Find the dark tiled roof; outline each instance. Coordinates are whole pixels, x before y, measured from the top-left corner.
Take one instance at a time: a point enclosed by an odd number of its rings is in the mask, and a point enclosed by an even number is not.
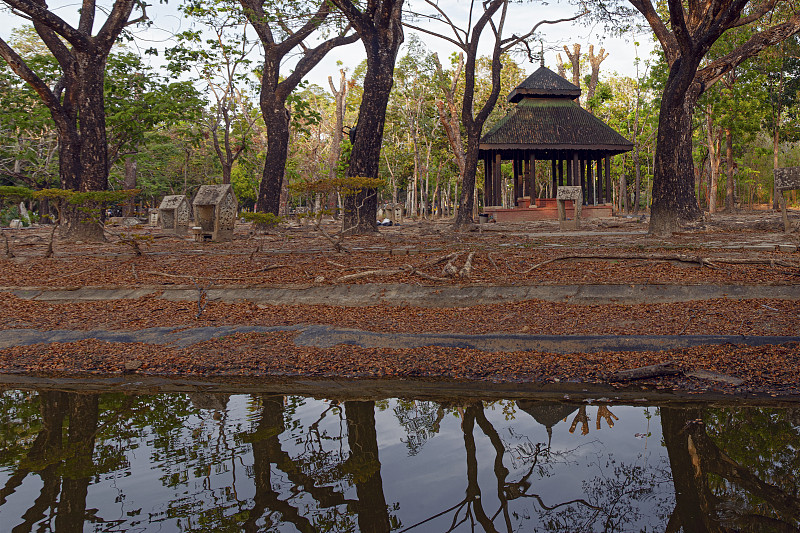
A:
[[[581,89],[545,67],[540,67],[510,93],[507,99],[511,102],[518,102],[525,97],[540,97],[575,98],[579,97],[581,93]]]
[[[598,118],[582,108],[572,100],[560,98],[525,98],[520,102],[482,138],[480,146],[481,150],[494,149],[572,149],[623,152],[632,149],[633,144]]]

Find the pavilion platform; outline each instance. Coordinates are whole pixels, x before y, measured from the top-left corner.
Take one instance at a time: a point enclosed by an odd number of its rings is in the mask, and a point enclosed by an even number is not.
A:
[[[555,198],[537,198],[534,205],[522,207],[506,208],[499,206],[485,206],[482,212],[487,214],[497,222],[519,222],[549,220],[558,220],[558,212]],[[581,219],[611,218],[613,214],[611,204],[600,204],[598,205],[583,205],[581,209]],[[564,204],[569,217],[574,209],[574,201],[568,200]],[[524,201],[523,205],[528,204]]]

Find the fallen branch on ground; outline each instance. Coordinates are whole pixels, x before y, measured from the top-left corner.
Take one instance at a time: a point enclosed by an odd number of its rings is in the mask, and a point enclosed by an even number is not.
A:
[[[701,369],[691,370],[683,370],[676,368],[674,360],[668,362],[636,368],[629,370],[620,371],[610,375],[607,380],[614,382],[632,381],[667,376],[680,375],[691,378],[720,382],[736,386],[741,385],[745,381],[736,377]]]
[[[608,377],[608,381],[629,381],[680,374],[681,370],[675,367],[675,361],[668,361],[668,362],[636,368],[634,369],[615,372]]]
[[[230,281],[237,281],[249,279],[244,277],[207,277],[187,275],[172,274],[161,272],[145,270],[139,271],[144,274],[149,274],[172,278],[185,279],[195,280],[196,279],[207,280]]]
[[[372,276],[388,276],[401,274],[405,273],[411,275],[416,275],[428,280],[435,281],[448,281],[448,279],[430,275],[420,271],[415,266],[408,264],[401,267],[392,269],[379,269],[356,273],[342,276],[335,281],[342,282],[352,281]]]
[[[641,260],[661,262],[676,262],[691,263],[715,269],[717,264],[745,264],[779,266],[794,268],[800,268],[800,264],[776,259],[758,259],[712,258],[706,258],[698,256],[678,255],[655,255],[633,254],[624,254],[622,255],[568,255],[552,258],[536,264],[525,270],[516,270],[508,265],[508,259],[504,257],[508,269],[517,274],[526,274],[541,267],[558,261],[581,260]]]

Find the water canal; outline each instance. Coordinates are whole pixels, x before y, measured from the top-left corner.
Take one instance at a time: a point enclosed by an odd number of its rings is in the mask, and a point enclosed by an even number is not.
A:
[[[796,531],[800,523],[800,408],[725,403],[640,401],[620,403],[601,398],[564,403],[535,396],[485,400],[466,397],[427,399],[381,397],[350,399],[283,394],[77,392],[11,389],[0,392],[0,531],[137,531],[422,532],[595,531],[714,531]]]

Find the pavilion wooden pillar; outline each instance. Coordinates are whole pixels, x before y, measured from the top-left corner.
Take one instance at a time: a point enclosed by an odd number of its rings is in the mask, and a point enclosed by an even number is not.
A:
[[[606,199],[606,203],[612,203],[613,199],[611,192],[611,184],[610,161],[610,157],[608,154],[605,158],[604,170],[605,176],[605,185]]]
[[[484,207],[490,205],[491,183],[492,170],[491,157],[485,154],[483,159],[484,163]]]
[[[577,152],[574,152],[572,158],[572,166],[573,168],[571,185],[580,185],[579,156]]]
[[[566,161],[565,159],[567,169],[566,170],[566,181],[565,185],[570,186],[573,184],[574,176],[572,161],[568,154]]]
[[[501,170],[502,158],[501,154],[497,152],[494,157],[492,177],[492,205],[497,206],[502,205],[502,174]]]
[[[587,202],[587,181],[586,162],[582,157],[578,162],[580,167],[580,185],[582,189],[582,203],[585,205]]]
[[[520,189],[520,181],[519,160],[515,152],[512,157],[513,183],[513,196],[511,204],[513,204],[509,207],[515,207],[517,204],[517,199],[522,196]]]
[[[602,168],[601,163],[601,159],[599,158],[595,160],[596,176],[598,203],[605,203],[605,197],[604,193]]]
[[[535,180],[536,155],[532,152],[527,160],[527,167],[526,177],[525,192],[524,196],[530,197],[532,203],[534,203],[534,198],[536,197]]]
[[[560,186],[565,185],[564,166],[564,161],[560,154],[558,157],[558,185]]]
[[[585,171],[586,175],[586,191],[585,195],[586,201],[588,205],[594,205],[594,182],[592,174],[592,170],[591,159],[587,158],[584,162]]]
[[[557,159],[554,154],[551,158],[552,167],[551,169],[552,191],[552,196],[556,198],[556,192],[558,185]]]

